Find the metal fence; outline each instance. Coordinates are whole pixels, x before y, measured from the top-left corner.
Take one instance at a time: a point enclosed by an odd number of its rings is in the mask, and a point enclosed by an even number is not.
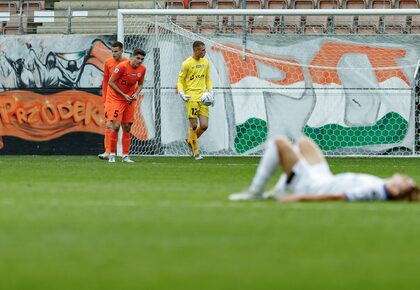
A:
[[[336,15],[336,13],[349,9],[334,9],[329,15],[266,15],[265,13],[276,9],[265,8],[258,9],[261,15],[247,16],[218,16],[204,15],[186,18],[182,15],[172,15],[171,19],[181,26],[198,33],[214,34],[225,33],[250,34],[313,34],[317,35],[334,34],[420,34],[420,15],[399,15],[398,12],[405,9],[385,9],[394,13],[389,13],[381,15]],[[142,9],[155,7],[160,8],[164,7],[171,8],[166,2],[153,0],[133,1],[111,0],[107,1],[91,0],[87,1],[25,0],[0,0],[0,34],[78,34],[82,33],[91,34],[113,35],[117,33],[117,9]],[[293,10],[298,13],[308,10],[322,13],[325,9],[292,9],[281,9],[285,13]],[[189,9],[184,11],[189,14],[201,10],[234,11],[231,9],[194,9]],[[241,8],[246,8],[246,0],[240,0]],[[364,9],[368,12],[375,11],[379,9]]]

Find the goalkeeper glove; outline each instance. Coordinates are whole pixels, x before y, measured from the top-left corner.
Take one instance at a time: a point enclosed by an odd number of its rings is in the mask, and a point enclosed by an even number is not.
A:
[[[209,91],[210,96],[212,101],[212,105],[210,106],[214,107],[215,105],[215,101],[214,92],[213,91]]]
[[[183,91],[179,91],[179,95],[181,99],[185,102],[187,102],[190,98],[190,96],[185,94],[184,93]]]

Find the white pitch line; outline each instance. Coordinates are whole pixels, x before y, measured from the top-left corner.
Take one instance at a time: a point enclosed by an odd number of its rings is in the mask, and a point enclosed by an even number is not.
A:
[[[11,199],[4,199],[0,200],[0,205],[3,206],[10,206],[15,204],[15,200]]]
[[[38,200],[30,203],[32,204],[56,207],[121,207],[125,208],[142,207],[161,207],[166,208],[170,207],[175,208],[216,208],[249,209],[260,209],[281,210],[285,209],[302,210],[338,211],[358,211],[381,212],[420,212],[420,207],[413,207],[408,204],[395,204],[379,205],[379,203],[372,203],[372,205],[360,207],[350,203],[346,204],[340,204],[340,208],[333,203],[320,204],[320,203],[313,204],[305,203],[291,203],[285,204],[270,202],[240,202],[206,201],[199,202],[189,201],[164,201],[156,203],[145,202],[141,202],[133,200],[97,200],[71,201],[55,199],[49,200]],[[9,207],[20,205],[23,206],[27,205],[26,202],[22,202],[12,199],[4,199],[0,201],[0,206]]]
[[[203,165],[210,167],[222,166],[235,167],[251,167],[249,166],[255,167],[259,164],[258,163],[252,164],[224,163],[212,163],[204,164],[203,162]],[[175,165],[172,163],[157,163],[151,162],[153,163],[145,163],[140,165],[150,166],[148,165],[158,166],[162,166]],[[175,166],[180,167],[191,167],[191,165],[189,164],[178,164]]]

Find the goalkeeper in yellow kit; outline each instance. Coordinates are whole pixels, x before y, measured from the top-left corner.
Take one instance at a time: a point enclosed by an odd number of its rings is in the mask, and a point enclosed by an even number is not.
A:
[[[191,149],[196,160],[202,159],[202,157],[199,153],[198,148],[198,138],[207,130],[209,114],[208,106],[209,104],[214,105],[214,99],[212,89],[212,83],[210,77],[210,70],[209,61],[204,58],[206,51],[205,44],[200,41],[195,41],[193,44],[193,55],[189,57],[182,63],[180,72],[178,78],[177,87],[179,95],[185,103],[190,126],[188,138],[186,141]],[[208,93],[206,96],[206,104],[203,103],[202,98],[204,93]]]

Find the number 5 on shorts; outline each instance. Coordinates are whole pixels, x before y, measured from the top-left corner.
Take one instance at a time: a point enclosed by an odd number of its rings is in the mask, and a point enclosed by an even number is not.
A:
[[[119,111],[120,110],[115,110],[114,113],[113,117],[116,118],[118,117]]]

